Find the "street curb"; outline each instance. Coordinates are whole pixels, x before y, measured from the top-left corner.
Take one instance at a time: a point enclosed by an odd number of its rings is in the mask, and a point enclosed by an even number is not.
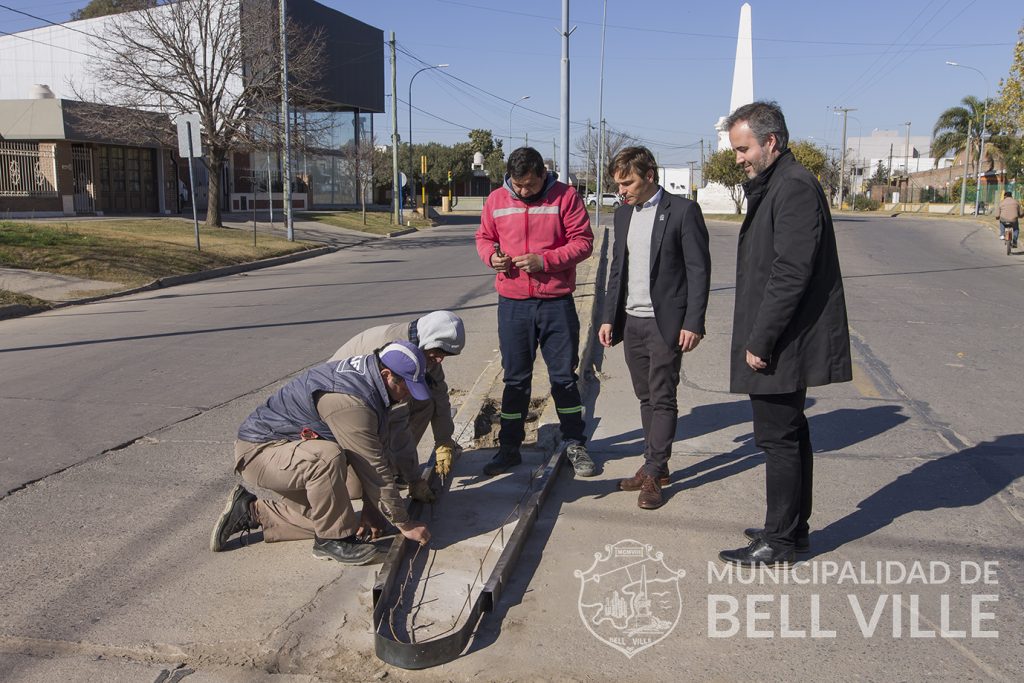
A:
[[[414,233],[419,232],[419,229],[414,227],[411,227],[400,230],[393,231],[385,234],[386,237],[391,238],[399,237],[410,234]]]
[[[0,308],[0,320],[76,305],[86,304],[153,290],[185,284],[286,264],[320,256],[337,251],[343,247],[325,246],[270,258],[197,272],[159,278],[145,285],[133,288],[86,298],[53,303],[50,307],[30,307],[18,304]]]
[[[600,324],[596,318],[600,309],[597,302],[604,297],[604,281],[607,268],[607,237],[609,228],[605,226],[595,233],[593,254],[596,258],[587,260],[587,269],[583,273],[578,272],[576,297],[576,307],[581,326],[582,347],[578,369],[579,378],[578,383],[582,400],[585,405],[594,385],[594,376],[591,370],[593,359],[596,336],[593,329]],[[549,395],[538,424],[537,446],[545,452],[554,451],[561,445],[559,422],[554,401]],[[564,451],[557,456],[564,457]]]

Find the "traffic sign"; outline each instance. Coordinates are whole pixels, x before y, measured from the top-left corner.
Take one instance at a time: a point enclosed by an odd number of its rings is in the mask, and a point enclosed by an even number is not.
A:
[[[179,156],[183,158],[198,157],[202,157],[201,131],[200,120],[198,114],[183,114],[176,117],[175,121],[177,128],[179,151]]]

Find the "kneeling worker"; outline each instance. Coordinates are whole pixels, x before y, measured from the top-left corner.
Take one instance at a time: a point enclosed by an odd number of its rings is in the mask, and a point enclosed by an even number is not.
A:
[[[460,354],[465,344],[464,324],[460,317],[449,311],[441,310],[432,312],[411,321],[373,327],[350,339],[329,360],[336,361],[354,356],[367,354],[394,340],[407,340],[418,346],[425,354],[427,361],[426,379],[431,395],[427,400],[412,399],[395,403],[390,407],[387,456],[403,480],[408,483],[411,497],[421,502],[434,502],[435,496],[427,482],[421,475],[417,451],[417,446],[430,424],[434,438],[436,469],[439,475],[448,476],[454,455],[458,447],[453,438],[455,428],[444,370],[442,364],[445,357]]]
[[[422,350],[407,341],[389,343],[380,352],[316,365],[286,384],[243,422],[235,446],[235,468],[246,483],[278,493],[283,500],[261,500],[239,485],[232,491],[225,509],[212,531],[210,547],[219,552],[233,535],[262,527],[266,542],[313,539],[313,556],[319,559],[333,559],[348,565],[366,564],[375,558],[376,546],[357,535],[375,506],[407,538],[426,545],[431,535],[425,524],[409,519],[382,446],[388,432],[388,407],[410,397],[425,401],[430,395],[425,379],[426,360]],[[346,483],[350,465],[364,492],[364,520],[356,518]]]

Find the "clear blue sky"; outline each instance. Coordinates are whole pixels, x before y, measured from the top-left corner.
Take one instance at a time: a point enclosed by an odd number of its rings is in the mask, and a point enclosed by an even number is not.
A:
[[[752,0],[755,98],[776,99],[785,110],[792,137],[838,147],[842,120],[831,111],[836,106],[853,107],[847,135],[854,136],[878,128],[905,131],[904,122],[911,121],[912,135],[929,134],[939,113],[967,95],[985,96],[985,81],[977,72],[945,66],[946,59],[975,67],[987,77],[992,97],[1008,72],[1019,27],[1024,23],[1024,6],[1018,1],[925,0],[838,2],[827,0]],[[396,36],[401,50],[398,63],[399,130],[407,138],[409,77],[424,64],[450,63],[449,69],[423,72],[415,79],[413,98],[414,141],[462,141],[468,128],[490,128],[500,137],[508,136],[510,104],[526,94],[531,98],[514,108],[513,133],[520,145],[523,134],[548,157],[559,129],[561,0],[376,0],[357,2],[327,1],[323,3]],[[663,164],[676,165],[700,158],[700,139],[714,146],[714,122],[728,111],[740,1],[608,0],[603,112],[610,127],[639,137],[655,151]],[[570,0],[570,25],[578,26],[570,41],[573,140],[583,133],[587,119],[597,122],[602,0]],[[3,0],[4,4],[59,23],[84,1]],[[41,22],[0,9],[2,30],[10,32],[40,26]],[[387,137],[390,117],[379,115],[375,123],[379,140]],[[390,76],[384,89],[390,96]]]

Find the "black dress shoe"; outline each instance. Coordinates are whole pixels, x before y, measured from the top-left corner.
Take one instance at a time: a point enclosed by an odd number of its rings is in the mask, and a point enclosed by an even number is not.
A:
[[[789,565],[795,561],[795,552],[791,550],[774,550],[762,537],[750,543],[747,547],[738,549],[721,551],[718,555],[722,561],[735,565],[752,568],[761,565]]]
[[[795,543],[795,551],[799,554],[806,554],[810,552],[809,538],[805,536],[802,537],[798,536]],[[752,541],[763,537],[763,528],[748,528],[743,531],[746,538]]]

